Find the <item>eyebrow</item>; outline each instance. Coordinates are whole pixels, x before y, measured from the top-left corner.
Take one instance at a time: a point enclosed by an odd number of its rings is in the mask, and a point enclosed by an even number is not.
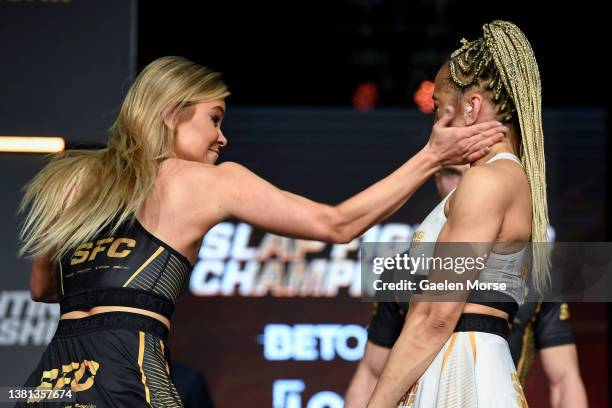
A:
[[[214,109],[221,111],[221,113],[224,117],[225,115],[225,109],[224,111],[223,107],[219,106],[217,106],[213,107],[213,110],[216,110]]]

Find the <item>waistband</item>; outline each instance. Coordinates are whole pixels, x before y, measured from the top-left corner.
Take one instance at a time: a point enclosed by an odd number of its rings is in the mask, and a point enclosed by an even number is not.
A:
[[[518,311],[519,305],[513,297],[503,292],[492,290],[486,291],[471,291],[468,296],[466,302],[491,307],[506,313],[509,314],[508,321],[512,322]]]
[[[460,317],[454,331],[457,332],[467,332],[471,331],[488,333],[498,335],[508,341],[509,331],[508,323],[505,319],[498,317],[483,314],[467,313],[463,313]]]
[[[60,312],[62,314],[74,311],[87,310],[97,306],[114,306],[133,307],[157,313],[162,315],[170,320],[175,306],[167,299],[155,294],[138,289],[121,287],[123,288],[108,288],[92,289],[78,292],[66,295],[60,300]]]
[[[96,331],[111,330],[120,330],[141,331],[152,334],[165,342],[167,341],[169,330],[165,325],[156,319],[151,317],[135,313],[123,312],[105,312],[82,318],[74,319],[60,319],[54,337],[65,337],[88,333]]]

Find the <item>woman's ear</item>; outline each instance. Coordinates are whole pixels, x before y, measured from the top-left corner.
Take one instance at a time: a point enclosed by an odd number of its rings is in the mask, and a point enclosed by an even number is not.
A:
[[[168,108],[164,109],[161,115],[165,125],[170,129],[172,129],[176,126],[177,118],[177,110],[175,109]]]
[[[465,100],[464,105],[464,110],[463,112],[466,124],[467,126],[472,125],[477,122],[478,118],[483,106],[483,99],[482,95],[476,93],[471,95]]]

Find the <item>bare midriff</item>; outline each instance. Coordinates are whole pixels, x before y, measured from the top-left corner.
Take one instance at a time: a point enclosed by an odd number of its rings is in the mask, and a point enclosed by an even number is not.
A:
[[[79,319],[102,313],[115,312],[125,312],[141,314],[158,320],[162,323],[170,330],[170,322],[167,318],[160,314],[146,310],[131,307],[115,306],[97,306],[85,311],[74,311],[62,314],[59,320],[68,319]]]
[[[466,303],[464,308],[463,313],[483,314],[501,318],[507,320],[509,316],[507,313],[491,307],[477,304],[470,303]]]
[[[98,306],[85,311],[73,311],[61,315],[60,319],[78,319],[91,316],[96,314],[112,312],[127,312],[140,314],[157,319],[169,329],[170,329],[170,321],[165,317],[157,313],[141,309],[129,307],[109,306]],[[478,304],[466,303],[463,313],[483,314],[498,317],[507,320],[509,314],[494,308]]]

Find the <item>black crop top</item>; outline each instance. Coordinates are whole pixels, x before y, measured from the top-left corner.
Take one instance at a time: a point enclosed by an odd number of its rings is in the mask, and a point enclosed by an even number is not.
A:
[[[161,314],[169,319],[180,295],[186,287],[193,267],[187,258],[171,247],[151,234],[134,217],[134,222],[127,222],[118,229],[115,234],[110,235],[110,227],[104,229],[93,239],[81,245],[62,259],[58,269],[59,288],[61,293],[60,306],[62,314],[77,310],[87,310],[95,306],[123,306],[140,308]]]

